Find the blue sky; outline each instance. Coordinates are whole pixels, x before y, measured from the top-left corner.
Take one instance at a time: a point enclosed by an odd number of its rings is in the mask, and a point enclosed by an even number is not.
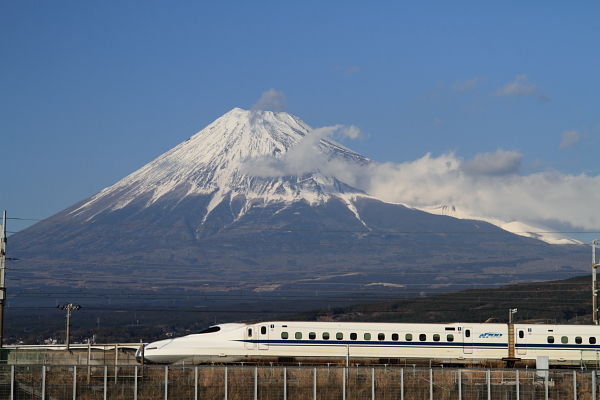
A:
[[[547,185],[529,196],[543,198],[547,192],[573,190],[559,183],[580,177],[579,185],[592,192],[592,196],[574,193],[571,202],[579,215],[562,217],[560,206],[537,220],[556,220],[556,226],[599,231],[600,163],[600,2],[510,2],[367,2],[335,1],[322,2],[62,1],[4,1],[0,3],[0,164],[4,180],[0,194],[0,209],[6,209],[10,217],[45,218],[109,186],[181,142],[236,106],[249,110],[270,88],[285,96],[288,111],[314,127],[342,124],[357,126],[363,134],[361,140],[343,141],[346,146],[376,161],[397,166],[415,163],[429,153],[440,162],[442,155],[476,167],[482,158],[509,165],[510,175],[526,178],[552,173],[559,182],[555,188]],[[25,227],[10,221],[9,231]],[[403,200],[390,195],[390,202]]]

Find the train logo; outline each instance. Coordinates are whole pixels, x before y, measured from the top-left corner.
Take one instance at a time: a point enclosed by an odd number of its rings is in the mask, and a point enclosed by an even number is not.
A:
[[[503,336],[503,334],[499,333],[484,333],[479,335],[479,338],[499,338]]]

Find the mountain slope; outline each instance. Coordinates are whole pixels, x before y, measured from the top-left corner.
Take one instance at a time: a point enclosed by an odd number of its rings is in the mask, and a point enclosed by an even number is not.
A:
[[[364,166],[374,162],[335,142],[290,114],[234,109],[182,143],[115,184],[10,238],[10,257],[20,258],[21,270],[15,269],[15,279],[22,277],[17,271],[31,271],[28,279],[14,282],[24,290],[46,285],[62,285],[77,276],[81,286],[152,290],[166,286],[193,291],[253,291],[312,292],[317,286],[320,292],[377,291],[382,286],[419,292],[425,290],[452,290],[470,286],[573,276],[587,269],[588,253],[580,248],[550,246],[538,240],[514,235],[486,222],[436,215],[396,204],[385,203],[321,171],[322,161],[340,160]],[[311,157],[314,167],[306,169],[307,161],[301,157]],[[559,277],[549,265],[561,267]]]

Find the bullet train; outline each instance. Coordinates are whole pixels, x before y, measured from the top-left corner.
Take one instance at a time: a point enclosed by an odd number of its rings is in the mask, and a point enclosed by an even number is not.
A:
[[[208,364],[212,363],[287,364],[318,364],[331,363],[340,365],[375,364],[418,366],[459,366],[516,367],[535,366],[538,357],[546,357],[551,368],[591,366],[598,367],[600,351],[600,326],[592,325],[503,324],[497,323],[459,323],[437,324],[274,321],[249,324],[231,323],[216,325],[196,334],[149,343],[138,350],[136,357],[139,362],[159,364]]]

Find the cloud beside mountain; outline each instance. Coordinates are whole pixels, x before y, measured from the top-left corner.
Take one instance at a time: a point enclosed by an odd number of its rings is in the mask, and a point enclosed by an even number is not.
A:
[[[251,110],[261,110],[282,111],[287,108],[287,100],[283,92],[278,92],[272,88],[271,89],[263,93],[259,101],[252,106]]]
[[[387,163],[355,164],[344,159],[330,158],[319,152],[316,145],[318,141],[337,132],[343,133],[349,129],[338,126],[315,129],[294,148],[281,157],[271,156],[253,160],[249,165],[253,172],[263,176],[272,176],[298,174],[316,170],[340,180],[386,202],[401,203],[416,207],[425,207],[435,205],[451,205],[474,217],[493,218],[508,221],[528,221],[557,226],[557,224],[590,230],[600,228],[600,217],[597,212],[597,206],[600,202],[600,176],[570,175],[554,171],[549,171],[526,175],[519,174],[524,155],[517,151],[507,151],[500,149],[494,152],[477,154],[471,159],[462,159],[452,152],[435,157],[428,153],[417,160],[401,163]],[[567,137],[566,141],[575,139]]]
[[[372,168],[368,172],[370,176],[368,187],[358,187],[372,195],[389,202],[399,202],[414,206],[445,205],[452,205],[475,217],[497,218],[507,221],[515,220],[536,222],[554,226],[558,223],[573,227],[592,230],[600,228],[600,216],[597,211],[597,206],[600,202],[600,176],[593,177],[583,174],[576,176],[550,171],[527,175],[517,174],[521,158],[519,153],[499,150],[495,153],[480,154],[469,160],[463,160],[451,152],[435,158],[428,154],[417,160],[400,164],[385,163]]]

